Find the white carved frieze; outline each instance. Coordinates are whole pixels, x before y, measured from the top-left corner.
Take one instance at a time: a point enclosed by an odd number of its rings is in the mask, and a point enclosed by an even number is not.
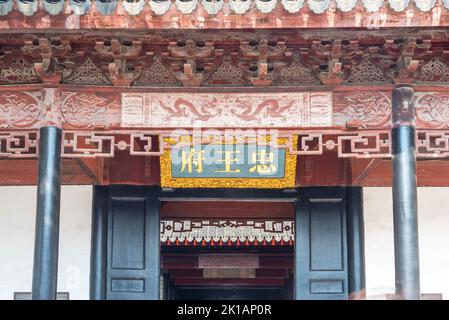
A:
[[[41,112],[40,102],[41,98],[41,91],[19,92],[12,91],[10,92],[0,92],[0,129],[9,128],[26,128],[30,127],[39,120],[39,116]]]
[[[196,126],[217,128],[240,127],[248,128],[273,127],[328,127],[332,125],[332,92],[303,92],[301,93],[274,93],[270,94],[258,93],[241,94],[237,95],[224,93],[211,94],[169,93],[165,94],[155,93],[122,93],[122,127],[142,127],[153,128],[170,127],[175,128]]]
[[[416,116],[418,121],[418,125],[423,125],[427,127],[434,128],[449,128],[449,94],[444,93],[430,92],[422,92],[420,93],[415,93],[415,102]]]

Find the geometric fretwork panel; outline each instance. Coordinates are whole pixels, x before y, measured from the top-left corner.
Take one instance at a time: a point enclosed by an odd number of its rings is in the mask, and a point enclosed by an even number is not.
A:
[[[289,154],[301,156],[319,156],[326,152],[337,152],[339,158],[379,158],[390,159],[392,154],[391,143],[391,134],[389,130],[362,130],[343,132],[336,130],[323,131],[313,130],[305,131],[293,130],[286,133],[280,132],[278,136],[284,142],[277,145],[277,148],[286,149]],[[170,131],[157,130],[147,131],[81,131],[63,130],[62,149],[61,156],[67,158],[91,158],[100,157],[113,158],[117,150],[128,151],[130,155],[145,156],[161,156],[164,150],[172,148],[171,144],[165,141],[164,138],[173,138]],[[39,145],[38,131],[0,131],[0,158],[37,158]],[[449,130],[416,130],[416,155],[418,159],[435,158],[449,158]],[[214,141],[222,141],[223,136],[207,136]],[[193,131],[186,130],[183,134],[192,135]],[[297,144],[292,143],[297,136]]]
[[[418,131],[416,135],[416,149],[417,157],[422,158],[449,158],[449,131]]]

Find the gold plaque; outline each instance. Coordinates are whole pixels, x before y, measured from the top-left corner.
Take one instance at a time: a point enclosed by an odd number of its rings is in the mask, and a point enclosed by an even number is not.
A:
[[[258,147],[248,141],[244,143],[228,142],[214,143],[206,142],[210,145],[217,145],[226,150],[226,146],[233,148],[238,147],[238,151],[218,151],[214,154],[221,154],[222,158],[218,160],[212,165],[205,164],[207,156],[202,150],[202,145],[197,148],[191,143],[194,139],[190,136],[183,136],[178,139],[164,138],[165,143],[170,148],[165,148],[160,158],[161,186],[172,188],[288,188],[295,187],[297,156],[290,153],[286,147],[289,138],[277,138],[280,148],[264,145],[260,152],[248,151]],[[233,162],[239,154],[246,152],[251,154],[245,154],[248,163],[241,163]],[[281,164],[283,168],[278,168],[268,161],[273,160],[273,153],[276,153],[277,164]],[[183,156],[178,156],[179,162],[173,162],[174,149]],[[293,136],[291,143],[295,148],[297,144],[297,136]],[[270,169],[275,169],[275,174],[270,176]],[[174,147],[180,142],[183,147]],[[179,148],[186,148],[185,152]]]

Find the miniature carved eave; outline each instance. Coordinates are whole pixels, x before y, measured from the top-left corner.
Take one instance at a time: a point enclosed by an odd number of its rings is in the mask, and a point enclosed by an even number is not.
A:
[[[294,241],[294,220],[266,220],[256,219],[252,220],[236,219],[232,220],[218,219],[200,220],[202,219],[163,219],[161,222],[161,243],[167,245],[209,245],[213,246],[250,245],[292,245]]]
[[[294,27],[299,28],[332,28],[336,27],[355,28],[448,26],[449,1],[445,0],[200,0],[95,0],[0,0],[0,29],[19,29],[23,28],[42,29],[58,28],[69,29],[177,29],[181,28],[192,29],[270,28]]]

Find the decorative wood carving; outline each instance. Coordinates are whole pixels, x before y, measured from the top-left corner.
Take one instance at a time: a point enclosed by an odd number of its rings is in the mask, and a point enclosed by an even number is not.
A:
[[[334,150],[336,149],[340,158],[387,158],[391,157],[391,146],[390,131],[384,131],[372,132],[369,131],[365,132],[348,132],[335,136],[323,133],[317,133],[299,134],[298,143],[298,150],[290,149],[290,152],[299,155],[321,155],[326,150]]]
[[[215,49],[212,41],[207,41],[203,43],[196,43],[192,40],[188,40],[184,42],[178,42],[170,41],[168,47],[169,56],[173,62],[172,68],[177,79],[185,86],[200,86],[210,75],[214,66],[217,66],[223,54],[223,50]]]
[[[440,58],[433,58],[421,67],[421,71],[418,77],[417,81],[428,82],[449,82],[449,68],[446,62],[445,62]]]
[[[367,92],[345,93],[336,93],[334,96],[334,123],[346,123],[346,126],[350,128],[365,128],[382,127],[387,125],[391,125],[391,109],[392,111],[391,99],[387,93],[372,91]]]
[[[136,59],[139,55],[142,49],[142,41],[134,41],[129,45],[124,45],[117,39],[113,39],[110,44],[103,41],[96,42],[95,49],[98,53],[100,58],[105,59],[114,60],[108,65],[109,77],[113,85],[120,86],[127,86],[131,85],[132,81],[140,75],[140,66],[138,66],[133,70],[129,70],[127,61],[130,59]]]
[[[67,68],[64,70],[66,71],[63,80],[64,83],[77,84],[85,84],[108,85],[112,82],[107,78],[99,67],[97,67],[91,58],[87,57],[81,64],[77,66],[73,63],[73,69],[71,70]]]
[[[376,90],[348,91],[287,91],[270,93],[269,91],[235,93],[218,91],[199,93],[192,93],[181,90],[138,92],[132,89],[121,88],[113,91],[106,87],[70,89],[64,85],[31,90],[0,90],[0,128],[34,129],[46,124],[61,126],[65,129],[117,129],[129,127],[142,127],[154,129],[181,128],[191,128],[197,125],[209,128],[303,128],[328,127],[354,129],[385,129],[391,127],[391,91]],[[443,129],[449,127],[449,117],[448,113],[449,93],[443,92],[425,92],[415,91],[416,124],[418,129]]]
[[[371,59],[368,55],[364,55],[359,63],[351,68],[349,76],[346,81],[348,83],[384,83],[389,82],[385,76],[383,71],[371,61]]]
[[[32,57],[40,57],[41,61],[34,63],[35,70],[44,83],[51,83],[53,84],[60,83],[62,76],[62,66],[57,62],[67,55],[71,50],[70,41],[67,37],[63,37],[62,40],[53,42],[46,38],[39,38],[36,42],[31,39],[26,39],[23,48],[22,47],[23,52]]]
[[[122,127],[145,127],[149,128],[168,127],[191,127],[196,124],[205,127],[301,127],[332,126],[332,95],[328,92],[312,92],[310,93],[302,93],[244,94],[235,95],[229,94],[171,94],[162,95],[155,93],[123,93],[122,98]]]
[[[393,75],[395,83],[410,83],[414,81],[418,68],[420,60],[423,58],[430,48],[431,44],[429,40],[422,41],[421,43],[417,43],[417,39],[412,38],[400,41],[389,39],[386,40],[385,48],[386,52],[397,59],[396,63],[397,67]]]
[[[21,131],[13,132],[4,132],[0,131],[0,158],[34,158],[38,157],[38,138],[39,140],[38,132]]]
[[[20,55],[16,56],[12,50],[7,50],[5,56],[0,59],[1,66],[0,77],[0,84],[16,84],[35,83],[39,83],[39,78],[34,68],[34,65],[28,61],[29,60]]]
[[[422,158],[441,158],[445,159],[445,158],[449,157],[449,131],[418,131],[416,135],[416,149],[417,157]]]
[[[187,244],[204,241],[208,243],[224,244],[231,240],[232,243],[248,241],[252,243],[256,242],[262,245],[264,241],[269,243],[273,240],[279,242],[292,243],[294,239],[294,231],[295,229],[293,220],[225,220],[221,219],[205,220],[188,220],[184,219],[174,220],[169,220],[165,219],[161,221],[161,242],[165,242]]]
[[[272,84],[273,78],[272,72],[269,69],[269,65],[271,65],[273,60],[281,59],[285,56],[287,49],[286,45],[284,41],[279,41],[272,43],[265,39],[261,39],[259,43],[252,43],[248,41],[241,41],[240,46],[240,55],[243,60],[248,60],[251,67],[257,70],[256,75],[249,78],[253,86],[267,86]],[[251,65],[254,61],[256,65]]]
[[[283,134],[279,135],[286,137],[291,141],[293,136],[298,136],[298,145],[290,143],[278,145],[279,148],[286,148],[291,155],[298,155],[304,158],[327,154],[327,152],[334,152],[338,158],[371,159],[380,158],[391,159],[391,138],[389,130],[359,130],[355,132],[347,131],[331,131],[309,132],[298,130],[291,130],[287,135]],[[173,147],[164,142],[164,137],[170,137],[170,132],[157,130],[151,131],[83,131],[63,130],[63,148],[61,155],[66,158],[111,158],[115,156],[117,151],[127,151],[132,156],[160,156],[164,150]],[[18,131],[14,132],[0,131],[0,157],[15,158],[36,158],[38,154],[38,131]],[[418,159],[446,159],[449,155],[449,130],[416,130],[416,143],[417,149],[416,154]],[[220,140],[218,136],[214,140]]]
[[[40,106],[41,111],[40,124],[42,126],[55,126],[60,128],[62,127],[61,100],[61,93],[59,88],[44,88],[42,91],[42,98]]]
[[[314,85],[320,84],[320,82],[313,74],[312,70],[303,66],[300,62],[300,59],[298,55],[294,55],[292,61],[289,65],[281,67],[275,68],[278,69],[275,76],[274,85],[289,86]]]
[[[227,39],[220,35],[196,34],[194,41],[186,34],[128,35],[124,38],[101,36],[60,34],[46,37],[39,35],[19,35],[13,40],[0,35],[0,44],[5,45],[0,52],[0,84],[37,83],[58,84],[62,73],[62,83],[86,85],[147,86],[183,86],[188,87],[209,86],[308,86],[322,85],[439,82],[449,82],[449,55],[445,47],[449,46],[449,38],[445,36],[431,38],[403,37],[350,37],[346,41],[334,35],[324,40],[311,36],[306,39],[293,32],[277,34],[251,34],[242,31],[231,33]]]
[[[0,129],[7,128],[28,128],[33,126],[39,119],[41,111],[40,105],[41,95],[41,91],[34,91],[30,92],[24,91],[23,92],[17,91],[13,91],[9,92],[0,92]]]
[[[357,41],[350,41],[347,43],[343,44],[341,40],[337,40],[333,41],[314,41],[311,47],[310,53],[311,59],[317,59],[318,64],[317,68],[321,68],[322,63],[326,68],[320,71],[319,76],[320,79],[323,84],[336,85],[342,84],[344,80],[343,64],[352,65],[351,61],[355,56],[358,44]]]
[[[238,60],[236,58],[232,59],[230,55],[223,58],[223,63],[218,66],[216,70],[213,71],[209,82],[212,85],[228,85],[233,86],[244,85],[248,85],[249,83],[245,78],[242,68],[232,61]],[[235,57],[235,55],[232,56]]]
[[[115,95],[98,92],[74,92],[64,91],[61,95],[61,109],[63,118],[67,125],[74,128],[108,128],[114,123],[119,122],[120,106],[119,98]]]
[[[415,110],[418,123],[419,122],[424,126],[431,128],[449,128],[449,94],[444,93],[430,92],[424,93],[415,93]]]
[[[180,83],[169,68],[165,66],[160,55],[155,55],[153,58],[153,53],[151,53],[152,60],[151,63],[143,67],[140,75],[133,83],[134,86],[180,86]]]
[[[163,145],[162,142],[162,136],[158,137],[155,133],[137,132],[122,132],[118,133],[108,132],[65,131],[64,130],[63,135],[62,157],[77,158],[104,157],[110,158],[115,156],[116,150],[123,151],[128,150],[130,155],[141,156],[161,156]]]

